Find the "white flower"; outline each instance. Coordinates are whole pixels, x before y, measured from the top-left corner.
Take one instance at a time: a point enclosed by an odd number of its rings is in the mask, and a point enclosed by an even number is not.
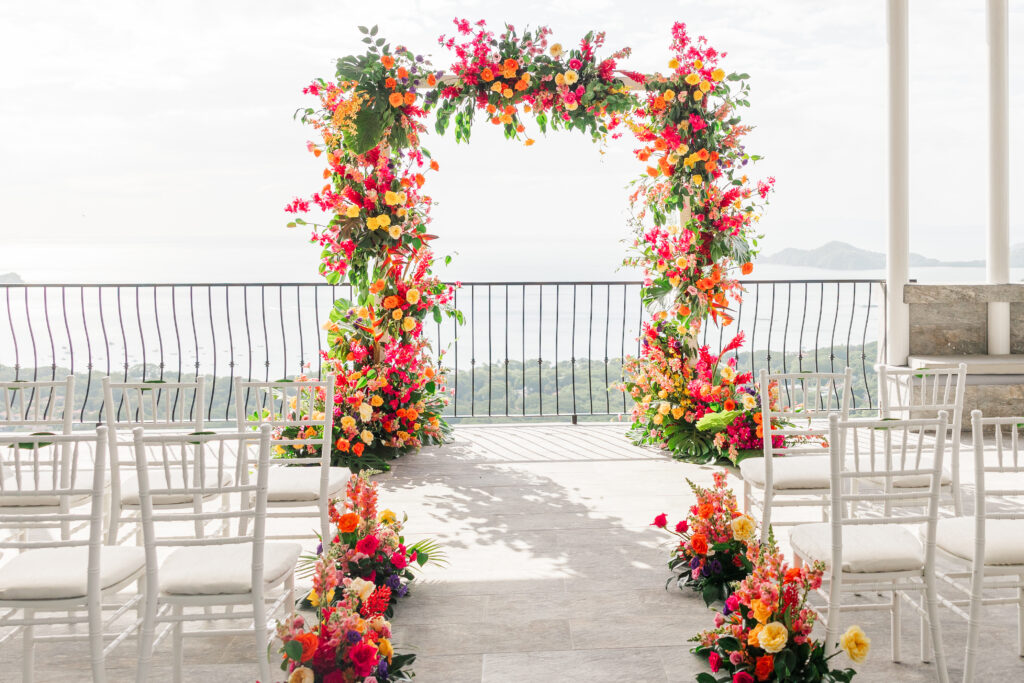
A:
[[[722,378],[725,382],[731,382],[735,379],[736,375],[735,369],[727,365],[723,365],[720,369],[720,374]]]
[[[734,539],[742,541],[747,541],[753,538],[756,530],[756,523],[752,517],[748,515],[742,515],[731,520],[731,526]]]
[[[372,407],[369,403],[360,403],[359,409],[359,413],[360,417],[363,422],[368,422],[372,417],[373,412]]]
[[[359,578],[355,578],[347,588],[359,597],[361,601],[365,601],[368,599],[375,589],[375,583]]]
[[[742,399],[742,403],[744,410],[749,411],[755,410],[757,407],[757,401],[755,397],[749,394],[744,394]]]

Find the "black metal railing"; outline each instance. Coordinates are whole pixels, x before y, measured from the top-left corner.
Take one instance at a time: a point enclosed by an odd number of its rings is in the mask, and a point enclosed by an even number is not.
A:
[[[98,378],[109,375],[123,381],[207,378],[207,414],[212,420],[230,422],[234,416],[233,378],[272,380],[301,374],[319,376],[319,358],[327,343],[321,326],[335,298],[349,295],[349,287],[299,283],[260,284],[124,284],[0,285],[0,380],[37,380],[76,374],[75,419],[86,424],[100,421],[103,407]],[[461,328],[452,319],[426,325],[432,350],[448,370],[446,389],[452,397],[446,414],[453,418],[495,420],[564,416],[607,416],[629,412],[630,398],[618,389],[623,357],[637,354],[643,312],[639,282],[599,281],[591,282],[463,282],[455,302],[466,318]],[[748,335],[746,345],[734,352],[741,370],[829,370],[849,365],[854,368],[856,409],[874,408],[874,366],[884,339],[885,284],[878,280],[749,281],[733,326],[723,331],[709,325],[702,333],[703,342],[717,351],[740,329]]]

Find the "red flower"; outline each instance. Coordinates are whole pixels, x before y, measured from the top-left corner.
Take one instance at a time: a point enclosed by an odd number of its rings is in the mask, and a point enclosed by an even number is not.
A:
[[[378,661],[379,655],[377,648],[365,642],[359,642],[351,647],[348,651],[348,657],[353,665],[354,673],[359,677],[365,677],[369,675]]]
[[[691,546],[696,553],[702,555],[706,554],[708,549],[707,539],[705,535],[701,534],[695,534],[691,539]]]
[[[580,69],[582,66],[582,62],[578,59],[572,58],[574,59],[569,60],[568,65],[571,69],[576,70]]]
[[[676,524],[675,529],[677,533],[685,533],[688,529],[688,524],[686,520],[682,520]]]
[[[758,680],[761,681],[767,681],[774,671],[774,659],[773,655],[765,655],[757,659],[755,672]]]
[[[323,679],[323,683],[345,683],[344,674],[340,670],[336,670],[330,672],[325,675]]]
[[[720,656],[716,651],[712,651],[709,656],[709,665],[712,673],[717,673],[720,667]]]
[[[745,671],[739,671],[734,674],[733,679],[733,683],[754,683],[754,679],[752,675]]]
[[[372,556],[379,546],[380,540],[374,535],[370,535],[359,540],[356,545],[357,552]]]
[[[665,528],[667,525],[667,514],[663,513],[655,517],[655,518],[651,525],[660,528]]]

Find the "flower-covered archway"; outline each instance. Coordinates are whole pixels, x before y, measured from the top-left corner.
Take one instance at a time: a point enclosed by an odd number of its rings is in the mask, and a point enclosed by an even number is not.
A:
[[[326,326],[329,346],[323,357],[325,369],[337,377],[334,461],[357,469],[386,466],[385,461],[401,452],[443,440],[448,428],[440,415],[446,403],[443,369],[434,365],[424,334],[424,320],[462,317],[452,306],[453,289],[432,275],[434,257],[427,178],[441,167],[422,145],[430,113],[438,134],[453,129],[456,141],[469,142],[473,124],[481,118],[502,128],[506,137],[532,146],[536,131],[577,130],[598,141],[632,134],[641,172],[630,195],[635,241],[625,262],[643,270],[643,300],[653,319],[644,328],[641,355],[628,364],[628,389],[636,400],[635,425],[639,439],[666,445],[683,426],[689,435],[703,414],[735,406],[737,395],[712,362],[709,384],[718,384],[715,394],[694,395],[689,384],[707,374],[709,359],[700,355],[695,337],[707,319],[728,325],[730,306],[740,298],[737,270],[749,271],[756,241],[754,226],[773,181],[753,183],[746,174],[748,163],[759,158],[747,154],[741,140],[749,131],[736,112],[748,104],[747,74],[726,72],[719,63],[724,57],[701,37],[691,41],[682,22],[673,26],[668,74],[643,75],[619,68],[629,48],[601,57],[605,34],[590,32],[572,49],[552,42],[549,28],[520,32],[509,26],[496,35],[481,22],[455,21],[456,33],[438,41],[456,57],[447,74],[404,46],[392,46],[373,29],[360,27],[367,52],[338,59],[335,80],[317,79],[303,90],[320,103],[301,112],[301,119],[320,134],[307,148],[324,163],[324,186],[308,199],[295,199],[286,209],[297,215],[289,225],[311,227],[313,241],[322,247],[320,272],[330,284],[350,282],[353,297],[336,301]],[[302,218],[315,204],[325,218]]]

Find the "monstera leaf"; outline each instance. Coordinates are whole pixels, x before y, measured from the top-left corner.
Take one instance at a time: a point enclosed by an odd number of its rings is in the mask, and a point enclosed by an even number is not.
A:
[[[704,431],[720,432],[728,427],[742,411],[737,410],[709,413],[699,419],[696,424],[697,430]]]
[[[360,110],[354,120],[355,128],[354,132],[347,134],[345,138],[345,144],[354,154],[363,154],[377,146],[380,142],[386,129],[393,122],[393,113],[387,110],[381,111],[375,106],[368,106]]]

